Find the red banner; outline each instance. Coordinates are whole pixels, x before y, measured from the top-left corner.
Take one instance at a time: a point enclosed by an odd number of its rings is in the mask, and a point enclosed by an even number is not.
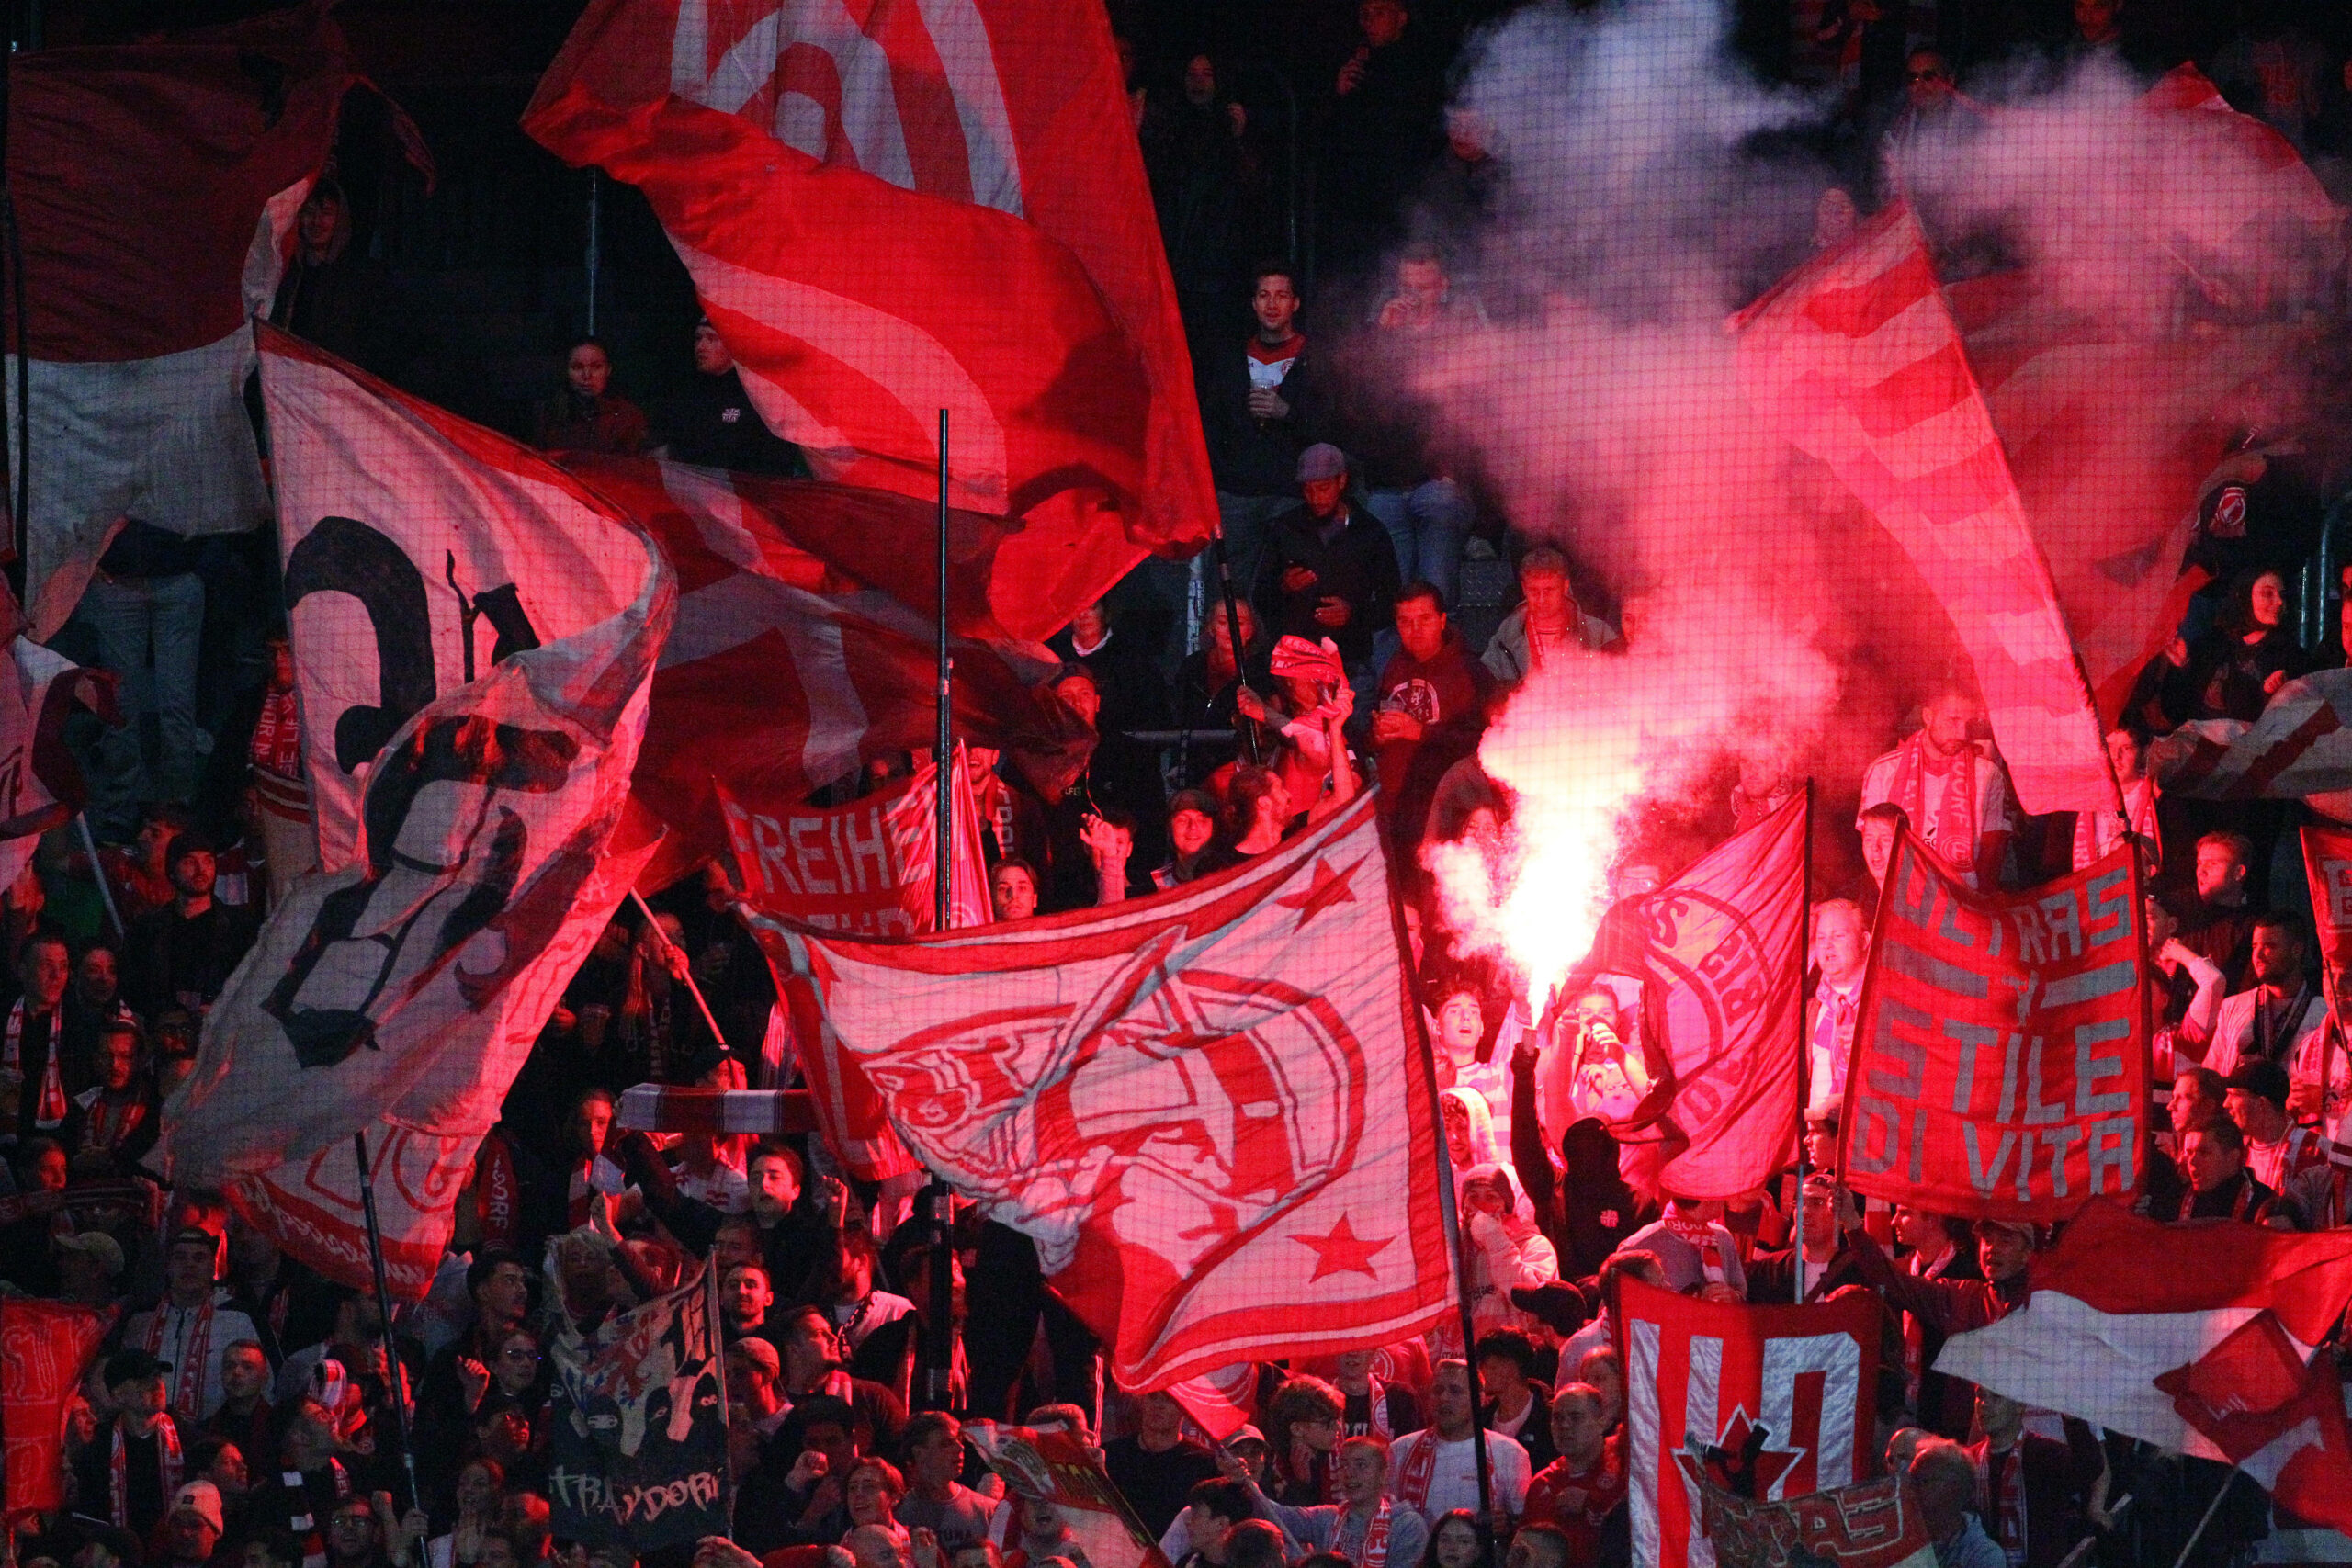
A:
[[[716,791],[746,900],[760,909],[823,929],[878,936],[911,935],[934,929],[935,769],[927,767],[896,787],[839,808],[808,807],[770,815],[750,809],[721,785]],[[959,753],[950,794],[952,905],[956,927],[986,924],[991,917],[977,812]]]
[[[2067,877],[2020,894],[1977,895],[1948,876],[1934,852],[1906,831],[1898,843],[1876,922],[1849,1078],[1839,1168],[1854,1190],[1946,1214],[2032,1221],[2064,1218],[2101,1192],[2129,1198],[2139,1187],[2148,1077],[2145,941],[2137,857],[2127,844]]]
[[[1686,1465],[1691,1450],[1716,1448],[1737,1453],[1755,1429],[1765,1434],[1753,1471],[1758,1502],[1792,1499],[1860,1482],[1875,1467],[1876,1432],[1873,1416],[1882,1306],[1875,1296],[1860,1292],[1810,1306],[1755,1306],[1702,1302],[1626,1278],[1616,1308],[1628,1396],[1626,1419],[1633,1562],[1677,1568],[1699,1568],[1716,1560],[1700,1526],[1702,1500]]]
[[[9,1525],[63,1506],[63,1436],[69,1403],[74,1398],[82,1371],[112,1321],[112,1314],[30,1298],[12,1297],[0,1302],[0,1433],[5,1433],[5,1508],[0,1508],[0,1520]]]

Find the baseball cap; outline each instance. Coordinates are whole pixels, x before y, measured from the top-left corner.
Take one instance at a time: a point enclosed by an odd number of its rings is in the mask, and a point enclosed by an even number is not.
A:
[[[1168,811],[1170,817],[1185,811],[1194,812],[1215,820],[1219,813],[1213,796],[1208,792],[1196,788],[1187,788],[1178,791],[1170,799]]]
[[[111,1389],[127,1382],[143,1382],[173,1371],[170,1363],[163,1362],[144,1348],[128,1348],[116,1352],[106,1360],[104,1374],[107,1388]]]
[[[1342,449],[1329,443],[1317,443],[1306,448],[1300,455],[1296,468],[1296,482],[1304,483],[1340,478],[1348,473],[1348,461]]]
[[[2290,1077],[2282,1064],[2268,1060],[2256,1059],[2241,1063],[2225,1080],[2225,1089],[2256,1095],[2268,1100],[2283,1111],[2289,1097]]]
[[[193,1511],[216,1532],[225,1529],[222,1498],[217,1487],[211,1481],[199,1478],[184,1483],[175,1495],[169,1514],[175,1514],[185,1509]]]
[[[1224,1445],[1229,1449],[1246,1443],[1253,1443],[1269,1447],[1268,1440],[1258,1427],[1251,1424],[1245,1423],[1224,1439]]]
[[[59,1251],[78,1253],[92,1258],[108,1277],[119,1275],[125,1267],[125,1258],[119,1245],[113,1237],[101,1231],[85,1231],[54,1237],[52,1246]]]

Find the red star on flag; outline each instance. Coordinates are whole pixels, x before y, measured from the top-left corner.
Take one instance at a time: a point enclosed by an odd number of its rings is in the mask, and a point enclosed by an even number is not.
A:
[[[1369,1240],[1355,1235],[1344,1212],[1328,1236],[1295,1234],[1289,1238],[1317,1251],[1318,1261],[1309,1283],[1340,1272],[1357,1272],[1377,1280],[1378,1276],[1370,1260],[1396,1238]]]
[[[1333,873],[1327,860],[1318,858],[1313,869],[1309,885],[1306,889],[1273,901],[1281,907],[1300,910],[1300,918],[1295,931],[1301,930],[1323,910],[1338,903],[1355,901],[1348,881],[1363,863],[1361,859],[1343,871]]]

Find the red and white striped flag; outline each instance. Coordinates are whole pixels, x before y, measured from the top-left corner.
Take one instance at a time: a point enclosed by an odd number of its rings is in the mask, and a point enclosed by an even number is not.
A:
[[[1938,596],[1972,658],[1997,743],[2026,811],[2120,809],[2120,796],[2052,584],[1956,328],[1941,297],[1921,231],[1908,207],[1898,201],[1844,246],[1812,260],[1736,319],[1744,378],[1757,412],[1837,474],[1895,539]]]
[[[476,605],[503,586],[508,606],[469,649],[464,676],[426,661],[418,702],[364,759],[346,864],[304,877],[284,897],[206,1020],[197,1068],[164,1107],[156,1159],[176,1185],[221,1190],[251,1224],[327,1276],[363,1288],[370,1278],[352,1134],[370,1135],[387,1274],[403,1297],[423,1296],[452,1231],[454,1199],[538,1032],[652,849],[650,839],[621,837],[655,663],[676,599],[673,576],[643,531],[533,452],[366,378],[317,349],[264,329],[263,389],[274,435],[290,594],[303,562],[324,575],[298,604],[292,637],[308,730],[316,694],[365,694],[394,646],[427,649],[443,628],[457,636],[458,589]],[[428,595],[426,564],[447,573],[433,617],[404,594]],[[338,542],[328,555],[305,552],[322,534]],[[387,682],[376,716],[401,694]]]
[[[1141,547],[1197,547],[1216,513],[1183,337],[1107,21],[1102,6],[1042,0],[870,0],[843,9],[759,0],[596,0],[548,70],[524,119],[530,135],[571,163],[597,164],[646,192],[770,428],[805,449],[820,476],[929,498],[938,468],[936,412],[948,409],[956,504],[1027,521],[997,558],[989,601],[1014,635],[1043,637],[1128,570]]]
[[[2167,794],[2206,799],[2296,798],[2352,788],[2352,671],[2335,670],[2285,682],[2268,700],[2260,717],[2251,725],[2233,718],[2187,722],[2150,744],[2147,767]]]
[[[1703,1302],[1624,1278],[1615,1313],[1626,1380],[1633,1562],[1669,1568],[1707,1568],[1716,1560],[1702,1529],[1699,1489],[1682,1468],[1690,1450],[1713,1447],[1737,1452],[1756,1427],[1767,1432],[1755,1469],[1758,1500],[1792,1498],[1856,1483],[1876,1469],[1874,1415],[1882,1303],[1866,1291],[1838,1295],[1819,1305],[1757,1306]]]
[[[713,784],[718,783],[751,814],[781,818],[820,788],[852,774],[865,761],[928,747],[936,741],[936,507],[860,487],[758,478],[646,459],[568,457],[565,467],[652,533],[680,581],[677,622],[662,653],[639,774],[639,799],[672,829],[648,880],[670,880],[729,848]],[[1046,798],[1057,798],[1087,763],[1093,733],[1049,691],[1058,663],[1044,646],[1007,636],[989,610],[983,592],[1004,521],[956,513],[951,536],[951,652],[956,663],[955,730],[967,744],[1001,750]]]
[[[2171,1225],[2139,1217],[2113,1200],[2090,1202],[2069,1223],[2054,1250],[2033,1259],[2028,1306],[1986,1327],[1951,1337],[1936,1359],[1935,1370],[2173,1451],[2234,1464],[2261,1483],[2279,1504],[2309,1520],[2352,1530],[2352,1444],[2333,1351],[2314,1352],[2352,1300],[2352,1231],[2300,1235],[2225,1220]]]
[[[862,939],[752,918],[772,963],[809,977],[834,1032],[883,1095],[891,1125],[926,1164],[993,1218],[1031,1236],[1057,1291],[1104,1342],[1121,1386],[1146,1392],[1235,1364],[1383,1346],[1430,1330],[1451,1311],[1451,1265],[1437,1188],[1443,1168],[1374,812],[1370,794],[1272,852],[1169,893],[1090,910],[909,940]]]

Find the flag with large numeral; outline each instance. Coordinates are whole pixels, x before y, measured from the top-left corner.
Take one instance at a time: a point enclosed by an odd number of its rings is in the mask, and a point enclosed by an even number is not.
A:
[[[1716,1560],[1701,1528],[1701,1495],[1684,1466],[1693,1447],[1740,1451],[1758,1428],[1764,1434],[1754,1469],[1759,1499],[1779,1500],[1853,1484],[1875,1469],[1874,1406],[1882,1303],[1863,1291],[1809,1305],[1752,1306],[1701,1301],[1624,1278],[1615,1314],[1625,1368],[1634,1562],[1676,1568],[1706,1568]]]
[[[533,452],[388,388],[280,333],[264,334],[264,389],[273,425],[305,734],[327,750],[313,780],[361,785],[335,823],[336,867],[301,879],[280,904],[206,1021],[197,1069],[165,1105],[157,1157],[175,1183],[222,1190],[249,1221],[323,1273],[356,1285],[369,1280],[353,1134],[368,1132],[387,1264],[395,1290],[417,1297],[431,1281],[452,1227],[454,1197],[537,1033],[650,850],[651,840],[622,837],[654,664],[675,607],[673,578],[646,534]]]

